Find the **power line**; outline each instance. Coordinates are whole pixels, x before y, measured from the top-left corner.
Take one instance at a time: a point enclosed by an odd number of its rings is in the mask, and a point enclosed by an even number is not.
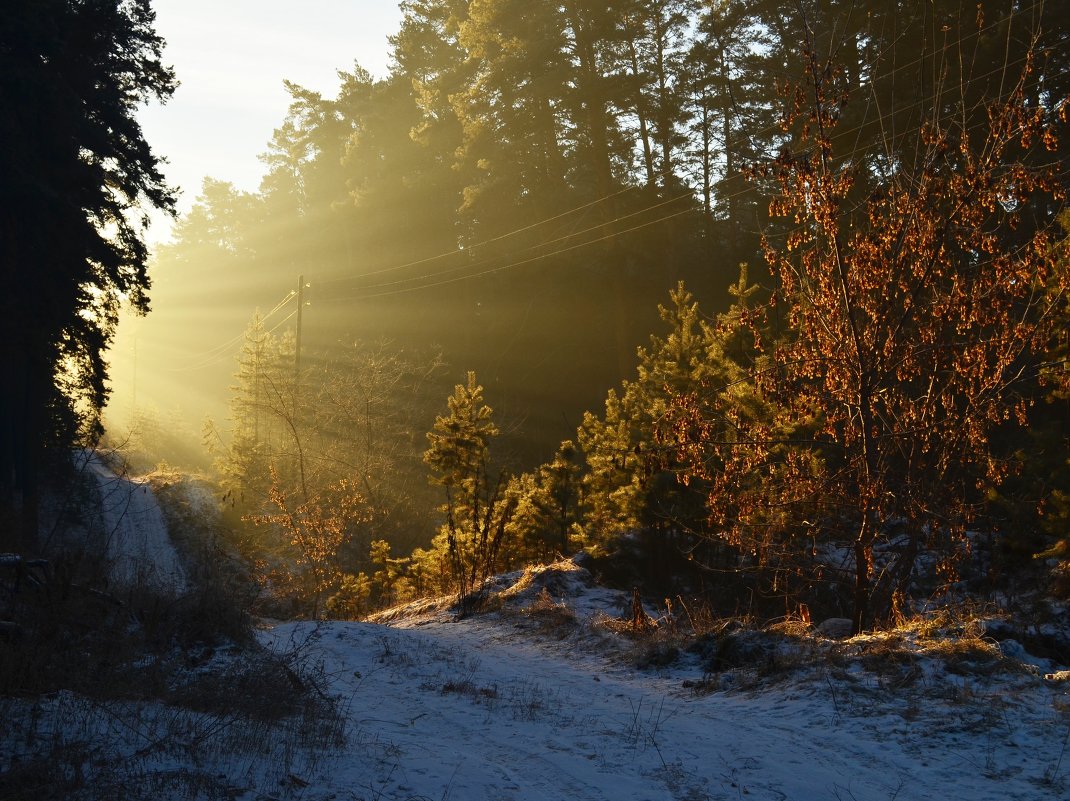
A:
[[[320,282],[320,286],[328,286],[351,281],[356,281],[371,276],[394,272],[456,255],[474,251],[478,249],[553,222],[607,201],[622,194],[632,191],[636,188],[629,186],[610,194],[542,220],[465,247],[460,247],[442,253],[401,264],[364,273],[358,276],[344,278],[328,279]]]
[[[678,216],[673,214],[648,223],[526,259],[518,260],[489,269],[449,278],[443,277],[494,262],[494,257],[432,273],[368,285],[357,294],[331,298],[327,302],[369,297],[380,297],[436,287],[463,280],[482,277],[566,252]],[[691,187],[687,192],[592,227],[525,248],[522,252],[550,246],[648,212],[686,197],[694,197],[695,188]],[[628,187],[613,194],[531,225],[520,228],[469,247],[469,251],[565,217],[634,188]],[[393,272],[464,252],[463,247],[442,254],[344,279],[335,279],[324,282],[331,285],[361,281],[370,276]],[[1006,19],[1000,19],[987,25],[959,36],[955,41],[944,45],[940,50],[960,47],[968,40],[1010,22]],[[869,81],[870,85],[922,64],[940,51],[935,49],[931,55],[922,55],[906,63],[894,67]],[[870,149],[860,144],[861,133],[869,116],[873,98],[867,98],[866,111],[857,131],[854,148],[838,158],[850,159]],[[896,114],[909,113],[939,99],[943,93],[937,89],[933,94],[918,98],[911,104],[896,108]],[[970,79],[978,80],[990,77],[1006,70],[1006,65],[1002,65]],[[753,190],[749,187],[720,197],[721,201],[730,201]],[[772,124],[750,135],[759,136],[776,131],[780,124]],[[424,282],[413,286],[372,293],[365,291],[371,289],[385,289],[415,282]],[[1038,2],[1024,10],[1040,8],[1044,3]],[[885,49],[874,60],[875,64],[884,55]],[[1064,70],[1054,74],[1054,78],[1066,74]]]
[[[168,368],[173,372],[184,372],[202,369],[230,357],[232,349],[244,340],[246,334],[244,329],[241,333],[223,343],[191,357],[196,363],[176,368]],[[284,307],[297,295],[292,289],[288,294],[281,299],[268,313],[260,317],[261,325]],[[293,316],[293,312],[271,330],[272,331]]]
[[[298,310],[294,310],[281,320],[274,326],[270,329],[265,332],[269,334],[272,333],[283,325],[298,314]]]
[[[558,244],[594,231],[603,230],[609,225],[639,216],[687,198],[693,198],[694,194],[690,190],[673,197],[582,230],[573,232],[560,237],[528,246],[518,253],[522,253]],[[367,285],[358,289],[362,291],[370,289],[379,289],[427,279],[440,279],[444,276],[500,261],[503,256],[493,256],[471,263],[435,272],[398,280]],[[349,279],[356,281],[371,273]],[[327,303],[345,298],[328,298]],[[609,236],[605,236],[590,242],[602,241]],[[559,250],[545,256],[556,255],[564,250]],[[511,258],[508,254],[505,258]]]
[[[516,260],[487,269],[446,278],[450,275],[492,263],[503,257],[489,257],[445,270],[364,286],[357,293],[325,299],[327,303],[356,299],[382,297],[429,289],[465,280],[476,279],[518,267],[594,244],[672,219],[692,209],[686,209],[629,228],[528,258]],[[432,256],[346,278],[330,279],[320,282],[320,287],[359,282],[371,276],[388,274],[478,249],[575,214],[637,188],[630,186],[564,212],[466,247],[461,247]],[[686,192],[591,227],[524,248],[521,253],[551,246],[649,212],[685,198],[694,198],[695,187]],[[944,45],[942,50],[961,46],[969,39],[1008,23],[1008,19],[999,19],[994,22],[958,37],[955,41]],[[922,56],[893,68],[868,82],[872,85],[922,63],[940,51],[936,50],[931,54]],[[895,109],[897,114],[908,113],[939,98],[942,94],[938,91],[930,96],[919,98],[912,104]],[[839,158],[851,158],[868,149],[859,145],[859,138],[873,100],[869,97],[863,121],[859,126],[854,149]],[[749,187],[720,197],[720,201],[729,201],[754,190]],[[972,78],[977,81],[1006,70],[1006,64]],[[750,135],[757,136],[775,131],[779,125],[772,124]],[[225,349],[241,339],[241,335],[207,352]],[[266,316],[271,315],[292,298],[292,292]],[[1023,11],[1042,7],[1043,2],[1037,2]],[[1055,78],[1065,74],[1066,70],[1055,73]],[[883,49],[873,63],[882,59]],[[415,285],[395,288],[406,283]],[[377,292],[367,292],[375,289],[385,290]],[[283,322],[292,318],[292,313]]]
[[[662,223],[687,213],[696,213],[698,210],[690,207],[651,221],[645,222],[624,230],[611,233],[548,253],[509,263],[476,273],[464,275],[407,288],[381,292],[349,296],[341,298],[333,298],[328,302],[377,298],[402,294],[438,287],[466,280],[483,277],[515,268],[601,242],[654,225]]]
[[[689,208],[661,218],[547,253],[515,261],[489,269],[445,279],[440,277],[479,265],[466,265],[437,273],[372,285],[364,289],[383,288],[426,279],[438,279],[414,286],[382,292],[367,292],[333,298],[326,302],[383,297],[434,288],[465,280],[480,278],[564,253],[672,219],[693,209]],[[693,190],[676,196],[593,227],[526,248],[530,250],[561,242],[623,220],[643,214],[686,197],[694,198]],[[836,158],[850,159],[869,150],[868,146],[860,146],[856,136],[855,145],[850,152]],[[940,98],[939,92],[921,99],[907,107],[908,111]],[[729,201],[753,190],[748,188],[723,196],[722,200]],[[990,77],[1003,68],[999,67],[979,77]],[[1070,70],[1062,70],[1053,75],[1057,77],[1067,74]],[[867,101],[867,118],[870,105]],[[488,263],[489,259],[480,263]]]

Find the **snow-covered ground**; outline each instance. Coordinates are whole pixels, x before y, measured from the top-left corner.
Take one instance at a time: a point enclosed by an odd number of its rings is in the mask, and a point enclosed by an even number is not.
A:
[[[163,692],[171,701],[100,701],[64,691],[34,698],[0,695],[0,798],[5,796],[5,774],[39,776],[41,762],[55,779],[56,797],[340,801],[844,801],[1035,801],[1070,798],[1070,681],[1052,677],[1062,667],[1031,657],[1013,639],[999,645],[982,637],[946,638],[922,629],[829,642],[801,629],[773,635],[726,629],[688,646],[667,624],[637,636],[627,631],[632,598],[596,585],[587,572],[570,561],[497,578],[486,613],[459,618],[445,601],[426,601],[380,615],[375,622],[266,622],[258,632],[283,691],[332,701],[336,712],[325,719],[296,716],[277,722],[238,711],[183,704],[181,685]],[[150,488],[90,461],[105,500],[102,516],[112,554],[132,577],[181,586],[184,576]],[[168,680],[195,686],[238,671],[240,652],[209,651],[146,657],[129,670],[152,675],[153,660],[179,660],[188,666]],[[251,697],[234,698],[235,709],[249,706],[264,687],[254,679],[230,681]]]
[[[275,647],[296,647],[322,661],[332,687],[350,711],[352,744],[346,755],[330,761],[320,775],[307,777],[309,798],[589,801],[744,799],[779,801],[1026,800],[1069,797],[1070,753],[1064,756],[1070,729],[1065,685],[1044,682],[1027,670],[982,675],[925,675],[933,666],[923,659],[911,685],[896,687],[848,657],[853,650],[863,657],[871,641],[864,638],[841,646],[840,666],[808,667],[755,681],[746,689],[714,691],[697,655],[685,654],[669,667],[637,669],[634,656],[642,647],[597,624],[602,614],[620,616],[621,597],[580,581],[577,569],[562,602],[577,614],[575,623],[545,625],[507,601],[505,611],[458,620],[446,610],[399,616],[388,625],[364,623],[283,623],[264,631],[263,640]]]
[[[187,579],[179,557],[170,539],[164,518],[148,480],[114,471],[96,452],[86,451],[79,455],[78,466],[94,478],[101,499],[92,535],[102,538],[101,553],[110,564],[112,582],[121,585],[142,584],[156,589],[181,593],[187,588]]]

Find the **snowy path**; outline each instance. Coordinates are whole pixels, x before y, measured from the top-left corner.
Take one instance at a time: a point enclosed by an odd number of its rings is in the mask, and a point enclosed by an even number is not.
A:
[[[913,722],[887,708],[868,710],[856,704],[840,713],[829,687],[814,683],[774,688],[761,695],[717,693],[698,697],[681,686],[687,667],[674,666],[672,674],[640,671],[591,651],[571,652],[568,643],[517,630],[511,620],[491,616],[456,623],[442,617],[408,628],[349,623],[279,625],[263,636],[281,648],[296,644],[322,662],[339,693],[349,701],[357,747],[312,784],[323,793],[351,793],[356,798],[442,801],[698,801],[702,799],[751,799],[755,801],[948,801],[1029,801],[1063,797],[1058,784],[1044,784],[1044,772],[1056,763],[1066,725],[1041,708],[1036,719],[976,732],[944,731],[925,715]]]
[[[96,481],[100,498],[98,525],[99,533],[103,538],[102,552],[112,564],[112,582],[124,585],[144,585],[181,594],[187,586],[186,576],[177,553],[171,542],[164,517],[148,481],[117,474],[94,454],[87,454],[82,465]]]

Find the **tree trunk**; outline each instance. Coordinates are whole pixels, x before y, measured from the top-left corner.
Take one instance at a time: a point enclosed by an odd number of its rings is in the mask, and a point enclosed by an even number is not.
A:
[[[7,343],[3,349],[3,369],[13,379],[9,390],[0,397],[0,506],[0,548],[17,552],[26,552],[34,548],[38,536],[39,504],[38,470],[39,454],[45,441],[46,399],[42,387],[41,365],[48,365],[44,358],[37,365],[24,338]]]
[[[664,23],[659,9],[655,29],[657,86],[658,92],[658,135],[660,139],[661,159],[660,170],[663,190],[668,190],[675,182],[672,154],[673,129],[672,112],[675,106],[675,100],[670,96],[665,53],[665,34]]]
[[[868,628],[870,613],[870,600],[872,561],[872,550],[868,543],[868,524],[865,520],[854,544],[855,558],[855,580],[854,601],[852,613],[852,634],[860,634]]]
[[[642,90],[642,84],[638,59],[638,55],[633,38],[629,37],[628,41],[629,51],[635,94],[634,106],[639,125],[640,139],[642,145],[643,159],[647,186],[655,186],[655,174],[648,122],[649,115]]]

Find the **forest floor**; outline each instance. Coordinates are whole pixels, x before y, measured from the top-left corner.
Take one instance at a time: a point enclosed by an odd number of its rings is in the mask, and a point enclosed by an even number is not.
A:
[[[743,799],[778,801],[1030,801],[1067,798],[1070,788],[1070,685],[1061,665],[1031,656],[1017,640],[995,641],[983,620],[936,616],[892,631],[845,639],[826,639],[800,623],[757,632],[726,621],[685,637],[668,618],[636,628],[630,595],[598,586],[585,569],[568,561],[499,577],[490,589],[486,612],[461,617],[445,598],[407,605],[366,622],[259,622],[255,646],[175,649],[132,657],[123,669],[130,687],[155,683],[156,692],[101,694],[77,688],[30,695],[10,686],[0,691],[0,798],[294,799],[352,801],[687,801]],[[148,504],[145,484],[129,485]],[[145,522],[164,519],[149,512],[137,516]]]

